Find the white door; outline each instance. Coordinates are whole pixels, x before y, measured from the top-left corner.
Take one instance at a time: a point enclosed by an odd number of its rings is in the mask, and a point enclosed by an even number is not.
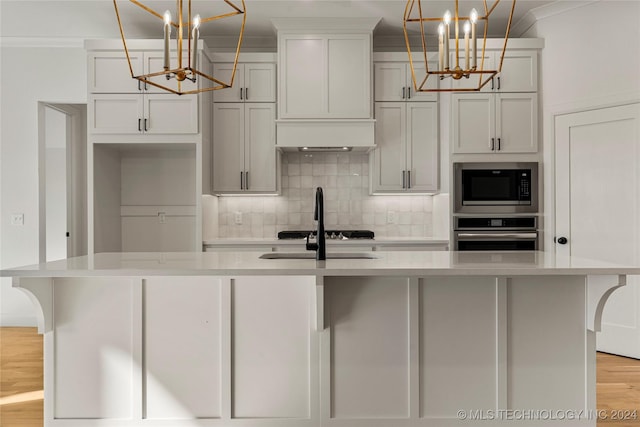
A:
[[[412,191],[437,191],[438,175],[438,104],[433,102],[407,103],[407,151],[406,155],[407,173],[407,187]]]
[[[275,130],[275,104],[269,103],[246,103],[245,109],[245,190],[254,191],[276,191],[276,165]]]
[[[373,192],[395,192],[404,190],[406,177],[406,102],[380,102],[375,104],[375,115],[376,119],[375,130],[376,149],[372,153],[371,160],[373,167],[372,172]]]
[[[558,116],[555,121],[556,155],[556,239],[565,238],[566,244],[556,244],[557,253],[566,255],[607,260],[612,262],[636,265],[640,263],[640,103]],[[626,286],[615,291],[609,299],[603,311],[602,330],[597,336],[597,350],[631,357],[640,358],[640,279],[629,275]]]
[[[495,147],[495,94],[476,93],[468,94],[454,94],[452,97],[452,123],[453,145],[453,153],[492,153]]]
[[[243,184],[244,163],[245,117],[243,103],[215,103],[213,114],[213,185],[214,191],[229,192],[236,192],[242,190]]]

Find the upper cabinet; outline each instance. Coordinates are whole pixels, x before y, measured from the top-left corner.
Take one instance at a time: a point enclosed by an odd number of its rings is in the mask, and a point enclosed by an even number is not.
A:
[[[416,92],[413,82],[411,67],[408,61],[402,62],[376,61],[374,64],[374,94],[376,102],[383,101],[389,101],[393,102],[404,101],[437,101],[438,97],[436,92]],[[414,71],[417,84],[420,85],[425,76],[425,67],[415,60],[414,65]],[[438,85],[438,79],[432,76],[427,81],[425,87],[429,89],[437,89]]]
[[[369,119],[373,118],[372,103],[372,32],[379,19],[337,19],[276,19],[272,20],[278,31],[278,119]]]
[[[162,69],[163,61],[163,51],[129,51],[131,63],[131,69],[123,51],[102,51],[90,52],[88,56],[88,71],[89,75],[88,84],[90,93],[166,93],[168,92],[149,84],[145,84],[131,77],[131,70],[136,75],[141,75]],[[182,91],[193,90],[197,88],[197,84],[189,80],[179,82],[175,79],[167,80],[163,74],[150,80],[175,90],[181,89]],[[173,52],[170,59],[172,67],[178,67],[177,54]],[[182,59],[184,65],[188,62],[188,58],[185,54]],[[201,53],[199,61],[203,60]]]
[[[483,93],[459,93],[452,95],[452,150],[454,154],[473,153],[477,154],[490,153],[536,153],[538,148],[537,135],[538,124],[537,117],[537,93],[503,93],[499,94]]]
[[[499,73],[481,89],[481,92],[537,92],[537,50],[507,50],[503,58],[502,71]],[[472,75],[467,79],[463,78],[456,81],[451,79],[448,83],[452,88],[461,89],[470,89],[478,86],[480,75]],[[500,65],[501,50],[494,51],[485,51],[484,64],[484,69],[497,69]],[[452,56],[452,64],[455,60],[455,53]],[[483,81],[489,75],[482,75]],[[460,58],[459,61],[464,61],[464,58]],[[480,67],[480,57],[478,64]]]
[[[286,34],[279,38],[280,43],[279,108],[279,118],[330,118],[363,119],[372,117],[371,106],[371,34]]]
[[[213,102],[276,102],[276,67],[275,63],[263,63],[238,63],[232,87],[224,90],[213,91]],[[229,80],[233,71],[233,63],[225,62],[220,63],[214,63],[213,70],[215,78],[221,78],[224,82]]]

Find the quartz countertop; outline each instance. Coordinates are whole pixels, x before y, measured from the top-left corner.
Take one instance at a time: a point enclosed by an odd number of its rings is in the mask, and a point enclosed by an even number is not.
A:
[[[104,253],[2,270],[0,276],[7,277],[42,277],[155,276],[254,275],[349,276],[407,276],[412,277],[435,276],[519,276],[542,275],[631,275],[640,274],[640,266],[616,264],[602,261],[560,256],[550,252],[529,251],[513,252],[397,251],[378,251],[370,253],[375,259],[331,259],[323,262],[312,259],[260,259],[261,252],[246,252],[223,251],[217,252],[142,253]]]
[[[372,246],[379,245],[449,245],[449,240],[442,238],[420,237],[377,237],[373,239],[346,239],[342,240],[334,239],[325,239],[328,245]],[[305,239],[288,239],[266,238],[248,238],[232,237],[230,238],[222,238],[208,239],[203,241],[203,246],[224,246],[228,247],[235,246],[248,246],[255,245],[266,246],[270,245],[279,246],[289,245],[294,246],[298,245],[304,246]]]

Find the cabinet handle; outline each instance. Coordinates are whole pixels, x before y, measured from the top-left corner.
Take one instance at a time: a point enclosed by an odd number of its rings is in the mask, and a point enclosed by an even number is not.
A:
[[[249,172],[247,171],[245,171],[245,190],[249,190]],[[244,90],[246,91],[246,89]],[[246,92],[245,93],[246,96]]]
[[[491,138],[491,151],[494,151],[495,149],[495,138]]]
[[[402,90],[402,99],[406,99],[405,98],[406,87],[403,87]]]
[[[501,88],[501,77],[497,77],[498,82],[498,86],[497,89],[500,90]]]
[[[406,172],[404,169],[402,172],[402,188],[405,189],[406,187]]]
[[[139,92],[140,91],[142,91],[140,84],[141,82],[139,79],[137,82]]]
[[[497,138],[497,151],[500,151],[501,149],[501,138]]]
[[[407,87],[408,95],[408,99],[411,99],[411,87],[409,87],[411,86]]]
[[[407,179],[407,185],[408,183],[407,188],[410,189],[411,189],[411,170],[408,170],[407,173],[408,178]]]
[[[491,81],[491,90],[494,90],[494,78],[492,78]]]
[[[245,100],[248,100],[248,88],[245,88]]]
[[[141,125],[141,120],[139,117],[138,122],[138,128],[139,132],[142,132]]]
[[[145,132],[148,131],[147,124],[147,118],[145,118],[144,121],[144,130]]]
[[[243,100],[243,88],[240,88],[240,99]]]
[[[244,172],[241,171],[240,176],[241,180],[240,178],[241,184],[241,190],[245,189],[244,188]]]

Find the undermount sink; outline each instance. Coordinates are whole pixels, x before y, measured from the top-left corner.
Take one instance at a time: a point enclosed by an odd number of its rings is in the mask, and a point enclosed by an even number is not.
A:
[[[315,259],[316,255],[312,250],[308,252],[295,252],[291,253],[277,252],[271,252],[263,254],[258,258],[265,259]],[[378,257],[370,253],[362,252],[355,253],[355,252],[336,252],[332,253],[326,253],[326,259],[376,259]]]

